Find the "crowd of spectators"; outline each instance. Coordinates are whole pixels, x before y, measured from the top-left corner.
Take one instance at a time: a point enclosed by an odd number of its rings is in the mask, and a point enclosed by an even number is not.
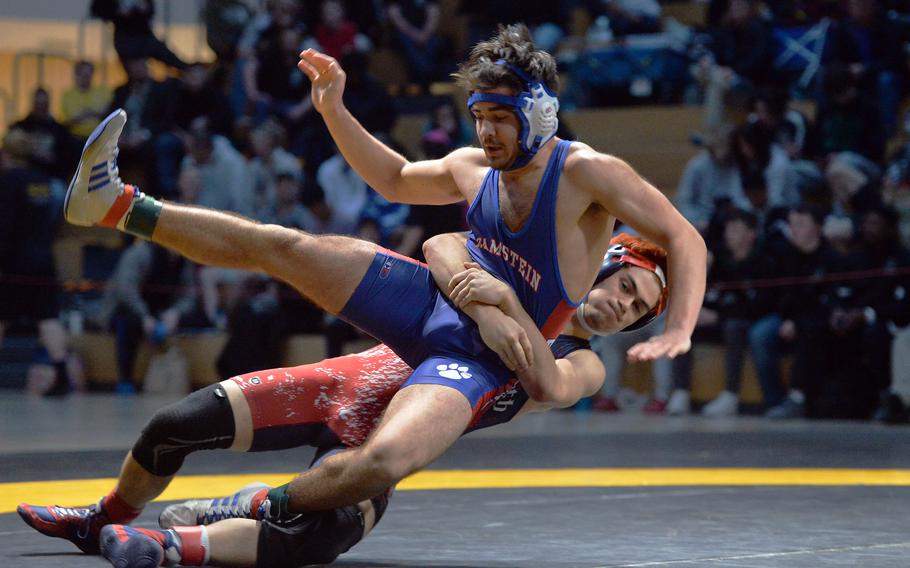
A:
[[[704,130],[692,139],[703,148],[684,168],[675,197],[678,208],[704,235],[710,251],[708,289],[694,340],[724,345],[724,390],[700,410],[707,417],[737,414],[746,353],[751,354],[762,395],[765,417],[875,418],[887,422],[907,422],[906,386],[892,384],[893,337],[910,322],[910,254],[907,235],[907,149],[898,119],[910,77],[910,34],[905,22],[906,6],[898,2],[766,2],[733,0],[710,3],[706,28],[708,50],[692,63],[691,96],[705,106]],[[775,68],[775,26],[796,24],[826,32],[814,80],[809,86]],[[693,354],[673,360],[673,390],[656,389],[657,407],[671,414],[689,413]],[[816,111],[810,120],[790,99],[799,96]],[[612,408],[611,392],[604,392],[599,407]],[[657,386],[665,383],[659,370],[654,370]]]
[[[718,341],[726,347],[726,389],[702,411],[715,416],[735,414],[747,351],[756,365],[768,417],[839,416],[904,421],[907,413],[890,380],[890,347],[896,330],[910,322],[906,245],[910,240],[910,152],[900,115],[910,77],[906,2],[711,0],[702,25],[688,28],[663,17],[663,6],[656,1],[578,0],[571,2],[525,2],[519,15],[530,27],[539,46],[556,54],[564,76],[563,107],[643,100],[704,105],[704,128],[691,138],[702,149],[683,170],[674,200],[681,211],[703,233],[711,251],[710,285],[695,341]],[[472,129],[451,97],[430,97],[431,84],[445,79],[470,43],[487,37],[498,22],[516,19],[514,2],[458,2],[464,37],[442,32],[442,4],[432,0],[331,0],[207,1],[202,16],[216,61],[205,63],[182,60],[152,32],[154,1],[94,0],[91,13],[111,22],[126,81],[113,88],[95,83],[92,62],[76,63],[72,85],[57,102],[39,87],[26,116],[11,126],[3,147],[2,215],[19,223],[0,224],[3,287],[35,283],[50,289],[55,278],[52,250],[65,186],[90,129],[112,108],[125,108],[130,118],[120,142],[120,176],[153,195],[224,210],[317,233],[355,234],[416,257],[423,238],[464,227],[464,207],[410,207],[387,202],[361,180],[338,152],[312,105],[308,80],[296,67],[299,50],[312,45],[338,58],[347,74],[345,104],[368,130],[392,145],[402,96],[422,95],[418,108],[430,109],[415,158],[434,158],[473,141]],[[0,316],[11,327],[34,319],[57,376],[47,392],[63,394],[76,382],[66,372],[66,332],[58,312],[83,311],[87,325],[116,335],[120,391],[132,389],[136,348],[144,340],[160,343],[182,328],[220,328],[233,334],[218,365],[223,375],[281,364],[280,339],[292,333],[326,333],[328,353],[337,354],[358,333],[308,305],[283,285],[255,275],[198,267],[146,243],[126,242],[106,284],[91,303],[64,293],[39,311],[27,293]],[[688,413],[692,358],[656,364],[657,387],[646,411]],[[780,67],[781,31],[823,31],[815,69]],[[392,50],[407,67],[407,90],[371,73],[371,56],[379,50]],[[610,385],[594,406],[615,410],[620,366],[612,365]],[[618,338],[597,346],[610,363],[624,343]],[[164,79],[148,70],[152,58],[169,68]],[[781,361],[793,360],[784,374]]]

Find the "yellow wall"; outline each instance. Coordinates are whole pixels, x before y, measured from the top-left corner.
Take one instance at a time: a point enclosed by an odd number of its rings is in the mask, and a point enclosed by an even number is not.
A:
[[[96,80],[112,86],[123,82],[124,75],[113,48],[111,26],[99,20],[86,20],[82,22],[59,22],[46,20],[2,19],[0,25],[0,135],[5,133],[7,124],[23,116],[27,112],[31,94],[39,84],[48,89],[52,97],[53,108],[57,110],[62,91],[72,85],[72,63],[82,57],[96,63]],[[157,29],[160,38],[166,38],[169,48],[186,60],[210,61],[214,58],[205,41],[204,33],[199,26],[173,24],[167,30]],[[39,55],[44,54],[42,69]]]

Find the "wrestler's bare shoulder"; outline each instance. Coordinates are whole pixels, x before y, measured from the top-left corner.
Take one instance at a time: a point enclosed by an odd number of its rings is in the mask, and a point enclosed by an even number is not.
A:
[[[469,146],[456,149],[449,153],[443,160],[454,166],[474,168],[488,168],[489,164],[482,149]]]
[[[489,168],[489,162],[481,149],[472,147],[463,147],[453,151],[444,158],[447,168],[467,199],[471,200]]]
[[[614,163],[620,163],[623,161],[615,156],[597,151],[585,143],[574,141],[566,158],[564,166],[564,171],[571,173],[578,170],[585,170],[591,167],[599,167],[608,166]]]

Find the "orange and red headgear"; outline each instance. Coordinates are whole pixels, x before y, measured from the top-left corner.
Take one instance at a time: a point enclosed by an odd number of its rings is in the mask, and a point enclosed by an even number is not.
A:
[[[650,311],[632,324],[620,331],[625,332],[637,330],[652,322],[666,308],[668,296],[668,284],[666,274],[667,253],[664,249],[641,238],[632,236],[626,233],[621,233],[613,238],[592,287],[596,285],[626,266],[636,266],[650,271],[656,275],[661,285],[661,292],[657,305]],[[583,316],[584,301],[579,307]],[[586,328],[584,317],[579,317]],[[589,328],[588,332],[597,333]]]

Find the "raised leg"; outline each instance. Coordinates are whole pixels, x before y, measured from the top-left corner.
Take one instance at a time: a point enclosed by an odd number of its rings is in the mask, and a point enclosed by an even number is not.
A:
[[[166,246],[200,264],[263,272],[288,283],[325,310],[337,313],[353,293],[374,257],[377,245],[341,236],[320,237],[275,225],[264,225],[238,216],[209,209],[159,202],[120,180],[116,159],[119,151],[116,143],[126,122],[126,112],[117,110],[102,121],[86,142],[76,173],[67,191],[64,207],[65,218],[71,223],[79,225],[99,225],[119,229]]]

